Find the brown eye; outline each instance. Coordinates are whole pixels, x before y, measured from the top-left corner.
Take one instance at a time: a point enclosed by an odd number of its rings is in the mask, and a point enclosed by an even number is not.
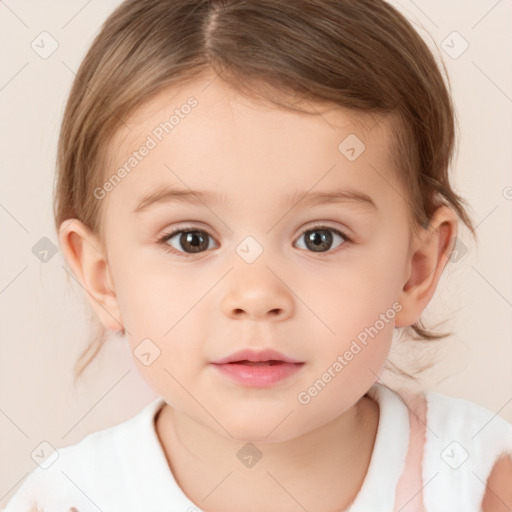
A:
[[[169,245],[177,251],[182,253],[193,254],[203,252],[213,247],[209,242],[214,239],[205,231],[201,230],[180,230],[164,236],[160,241]]]
[[[341,232],[337,230],[323,226],[317,226],[304,232],[299,239],[300,241],[303,237],[305,241],[304,246],[299,248],[304,248],[313,252],[326,252],[343,244],[348,238]],[[335,239],[340,239],[339,243],[333,247],[332,246]]]

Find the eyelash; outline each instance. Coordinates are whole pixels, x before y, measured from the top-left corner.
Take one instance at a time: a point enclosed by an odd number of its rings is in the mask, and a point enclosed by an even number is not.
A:
[[[185,226],[170,232],[164,233],[157,241],[157,243],[162,245],[164,250],[172,254],[185,257],[195,256],[194,254],[178,251],[166,243],[170,239],[175,235],[183,232],[198,231],[206,234],[213,239],[213,236],[205,230],[192,226]],[[331,231],[341,236],[345,241],[336,248],[336,249],[323,252],[314,253],[313,251],[306,251],[325,257],[337,252],[338,249],[348,243],[352,243],[352,239],[347,236],[344,232],[321,224],[316,224],[309,227],[301,233],[299,240],[307,231],[322,230]]]

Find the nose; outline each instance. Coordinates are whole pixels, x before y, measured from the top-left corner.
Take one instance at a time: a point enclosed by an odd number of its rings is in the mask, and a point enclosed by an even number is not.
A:
[[[278,320],[284,320],[293,315],[294,303],[293,294],[282,278],[265,266],[255,271],[246,268],[237,270],[231,273],[230,280],[225,291],[222,301],[222,310],[225,315],[234,319],[240,319],[245,318],[253,320],[273,319]]]

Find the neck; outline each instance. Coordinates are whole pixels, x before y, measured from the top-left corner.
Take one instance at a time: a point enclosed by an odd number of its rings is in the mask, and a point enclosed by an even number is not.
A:
[[[156,419],[156,430],[175,480],[189,499],[206,512],[226,512],[243,510],[249,512],[265,510],[283,512],[296,511],[302,508],[308,510],[343,510],[352,503],[363,483],[370,461],[377,430],[379,413],[377,403],[363,396],[350,410],[321,427],[291,440],[269,443],[252,443],[248,446],[246,442],[224,437],[167,405],[163,407]],[[261,454],[261,458],[254,464],[251,459],[256,454]],[[242,448],[241,457],[245,464],[236,456]]]

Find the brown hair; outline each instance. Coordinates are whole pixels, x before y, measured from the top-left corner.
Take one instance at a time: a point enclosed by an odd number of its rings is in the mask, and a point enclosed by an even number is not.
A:
[[[398,175],[407,193],[413,228],[424,226],[440,203],[451,206],[474,236],[474,228],[461,199],[450,186],[448,172],[455,144],[455,113],[447,86],[429,48],[407,20],[394,8],[382,0],[297,0],[286,2],[271,0],[128,0],[119,5],[104,23],[77,72],[65,110],[59,139],[54,204],[55,225],[58,230],[63,221],[77,217],[102,238],[102,204],[92,191],[104,182],[107,147],[115,132],[137,108],[170,86],[181,85],[208,71],[213,71],[241,93],[292,109],[300,110],[276,98],[296,98],[336,104],[356,113],[391,119],[392,153]],[[81,355],[77,363],[84,363],[74,376],[80,375],[105,342],[105,329],[100,324],[97,336]],[[438,339],[448,335],[431,332],[419,322],[411,327],[419,339]]]

